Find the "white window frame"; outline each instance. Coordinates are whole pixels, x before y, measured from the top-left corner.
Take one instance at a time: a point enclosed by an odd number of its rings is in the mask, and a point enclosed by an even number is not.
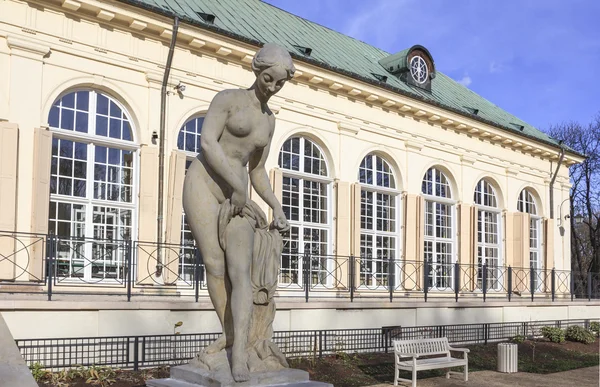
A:
[[[298,245],[303,250],[297,252],[298,261],[297,274],[298,282],[284,282],[280,273],[278,282],[280,288],[292,288],[295,286],[302,288],[304,284],[303,272],[304,268],[304,257],[305,253],[304,248],[305,243],[304,238],[304,232],[305,228],[324,230],[327,232],[327,239],[326,244],[327,248],[326,255],[327,262],[326,269],[316,271],[321,272],[325,271],[326,279],[325,283],[314,284],[311,280],[311,287],[319,289],[331,288],[338,279],[334,279],[332,256],[334,243],[333,242],[333,184],[333,178],[329,177],[331,169],[322,148],[314,140],[297,134],[286,139],[284,143],[296,137],[300,139],[299,154],[299,171],[284,168],[280,166],[282,173],[282,178],[286,178],[299,179],[299,217],[301,220],[304,197],[304,181],[312,181],[326,185],[327,205],[327,224],[288,219],[290,226],[298,228]],[[327,172],[326,176],[307,173],[303,172],[305,164],[305,153],[304,155],[305,143],[307,140],[317,147],[325,164]],[[283,144],[277,155],[279,161]],[[287,271],[291,272],[294,270],[291,266]],[[314,271],[311,270],[311,278]],[[293,257],[293,252],[289,257]],[[284,236],[284,244],[286,239]]]
[[[121,283],[125,281],[126,275],[124,270],[119,279],[107,278],[93,278],[91,262],[106,261],[94,259],[93,255],[94,227],[94,206],[107,207],[131,211],[131,241],[136,240],[138,231],[140,158],[139,149],[134,124],[128,111],[120,102],[111,96],[94,89],[81,88],[72,90],[59,96],[56,100],[57,101],[70,94],[84,91],[89,93],[88,110],[88,132],[84,133],[60,128],[50,127],[53,139],[65,140],[87,144],[86,171],[86,198],[59,194],[51,193],[49,202],[62,203],[77,204],[85,206],[85,220],[84,225],[85,241],[79,242],[73,236],[69,239],[57,243],[68,243],[72,246],[83,242],[83,277],[71,276],[71,269],[68,276],[59,276],[61,282],[66,283],[84,281],[88,284],[98,283],[102,284]],[[132,199],[130,203],[94,198],[94,170],[96,146],[105,147],[132,152]],[[101,94],[116,105],[126,115],[131,131],[131,141],[124,140],[101,136],[96,134],[97,94]],[[72,257],[76,250],[81,251],[80,249],[71,247],[71,251],[69,255],[69,268],[73,267],[73,261],[79,259]],[[124,267],[127,252],[123,249],[119,254],[120,267]],[[121,242],[121,238],[115,240]],[[61,259],[57,255],[56,259]]]
[[[188,254],[190,250],[195,252],[196,248],[196,242],[192,235],[193,245],[184,245],[184,235],[187,231],[185,230],[186,224],[186,216],[182,206],[181,218],[179,258],[177,284],[179,286],[188,286],[191,284],[185,278],[184,268],[191,265],[182,263],[182,254]],[[177,142],[177,149],[182,152],[183,152],[186,158],[186,162],[185,173],[187,173],[187,163],[192,161],[197,158],[200,152],[192,152],[188,150],[179,148],[178,139]],[[199,114],[196,114],[185,121],[177,133],[177,140],[180,133],[190,121],[205,118],[206,113]],[[194,256],[192,267],[195,269],[196,261],[195,262],[196,257]],[[191,281],[195,280],[193,273]],[[201,130],[199,135],[195,135],[201,137]],[[205,274],[203,278],[207,278]]]
[[[425,260],[425,243],[429,241],[432,245],[432,261],[430,265],[434,266],[438,265],[437,260],[437,242],[444,243],[450,243],[452,249],[450,267],[450,275],[448,279],[449,283],[445,286],[438,287],[436,284],[438,277],[436,270],[432,270],[432,275],[430,275],[429,290],[435,290],[448,291],[453,290],[455,273],[453,264],[457,262],[457,248],[456,225],[457,220],[456,211],[456,205],[457,201],[453,199],[453,192],[450,180],[445,172],[435,167],[431,167],[426,172],[421,182],[423,182],[428,171],[432,168],[434,176],[431,184],[433,184],[432,191],[434,194],[428,194],[421,192],[424,202],[423,210],[422,214],[424,227],[423,232],[424,239],[423,244],[423,260]],[[450,227],[450,232],[451,238],[446,239],[435,237],[435,230],[437,225],[436,220],[436,208],[435,203],[439,203],[449,205],[451,209],[450,214],[451,218]],[[445,178],[448,183],[448,189],[450,194],[450,198],[438,196],[435,195],[435,171],[439,171]],[[428,236],[426,231],[427,221],[427,202],[433,203],[433,215],[434,223],[432,224],[433,228],[434,236]]]
[[[361,203],[362,201],[362,190],[373,193],[374,197],[372,208],[374,227],[372,230],[360,228],[361,242],[361,250],[362,248],[362,236],[367,235],[371,237],[372,245],[370,249],[375,253],[371,259],[371,266],[376,268],[377,263],[382,261],[376,257],[378,249],[376,245],[378,236],[394,238],[393,276],[398,280],[399,270],[398,263],[401,259],[403,253],[402,246],[401,230],[404,228],[401,223],[402,215],[402,199],[400,190],[397,187],[398,180],[389,162],[384,158],[374,153],[370,153],[361,161],[361,165],[366,157],[372,157],[373,184],[363,183],[360,182],[360,166],[359,169],[359,181],[358,183],[361,188]],[[376,227],[377,218],[377,202],[376,197],[377,193],[393,196],[395,212],[394,222],[396,226],[394,232],[382,231],[378,231]],[[363,283],[363,275],[367,276],[363,271],[362,261],[359,270],[359,288],[389,290],[390,283],[389,274],[389,268],[387,273],[378,273],[375,268],[371,272],[368,283]],[[394,180],[394,188],[377,185],[377,171],[376,166],[377,158],[379,158],[387,165]],[[387,284],[382,285],[375,283],[377,274],[387,279]],[[360,218],[363,216],[361,211]]]
[[[529,234],[529,249],[530,253],[529,260],[529,269],[538,271],[534,276],[535,282],[536,282],[534,291],[539,292],[543,290],[543,280],[540,280],[539,274],[544,270],[543,261],[543,243],[542,236],[543,238],[542,227],[543,229],[542,217],[538,215],[538,210],[539,206],[535,197],[529,189],[525,188],[520,192],[518,199],[518,207],[521,206],[520,212],[528,213],[530,217]],[[537,242],[535,247],[531,247],[532,235],[532,231],[534,234]],[[526,212],[528,208],[533,207],[533,211]],[[534,254],[537,257],[535,261],[531,259]],[[533,261],[536,267],[534,269],[532,263]],[[531,279],[531,271],[529,277]],[[533,224],[535,227],[535,232],[534,229]]]
[[[475,220],[477,223],[477,227],[475,230],[475,236],[477,243],[477,248],[481,248],[482,252],[482,266],[484,262],[487,264],[488,258],[485,253],[487,248],[493,248],[497,249],[497,254],[496,275],[495,280],[492,280],[495,286],[489,286],[490,279],[488,274],[488,283],[487,290],[498,291],[502,290],[501,281],[501,269],[504,263],[502,237],[503,239],[503,226],[502,211],[498,205],[498,195],[493,185],[485,179],[481,179],[476,186],[481,185],[481,194],[483,199],[485,185],[487,184],[491,190],[496,206],[488,206],[474,200],[474,204],[477,212]],[[493,213],[497,218],[497,244],[488,244],[485,240],[486,231],[484,226],[486,213]],[[479,262],[479,255],[477,251],[475,257],[478,261],[474,263],[477,267],[477,281],[478,285],[482,290],[483,279],[480,275]],[[479,226],[483,226],[482,232],[482,242],[478,240],[480,230]],[[477,186],[473,194],[475,195],[477,191]],[[479,221],[480,213],[482,221]]]

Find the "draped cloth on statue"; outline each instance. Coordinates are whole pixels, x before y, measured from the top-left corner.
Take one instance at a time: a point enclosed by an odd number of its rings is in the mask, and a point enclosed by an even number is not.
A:
[[[271,341],[273,333],[273,321],[275,316],[276,308],[273,296],[277,288],[281,254],[283,247],[283,243],[279,230],[271,229],[264,213],[255,202],[248,200],[242,212],[241,216],[248,221],[254,230],[254,245],[250,276],[253,290],[253,310],[250,324],[247,347],[248,357],[248,365],[251,372],[272,371],[288,367],[286,359],[277,346]],[[227,349],[215,354],[207,354],[203,351],[199,353],[193,363],[203,368],[218,372],[226,366]],[[232,218],[231,204],[229,198],[220,205],[218,228],[220,246],[225,252],[227,248],[226,231],[227,227]],[[223,328],[226,333],[233,332],[233,326],[227,326]],[[231,325],[231,321],[226,321],[226,325]]]

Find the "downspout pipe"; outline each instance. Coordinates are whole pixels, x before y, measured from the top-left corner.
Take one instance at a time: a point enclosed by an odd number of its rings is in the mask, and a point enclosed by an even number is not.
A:
[[[160,120],[159,139],[159,153],[158,198],[157,233],[157,254],[156,277],[161,277],[163,268],[162,250],[163,238],[164,204],[164,169],[166,130],[166,109],[167,87],[169,77],[172,63],[179,25],[179,18],[175,15],[172,32],[172,37],[170,45],[162,83],[161,92]]]
[[[560,147],[560,154],[556,169],[553,175],[549,185],[550,193],[549,191],[550,205],[550,219],[554,219],[554,194],[553,189],[554,183],[561,165],[563,161],[565,154],[565,148],[562,139],[559,143]]]

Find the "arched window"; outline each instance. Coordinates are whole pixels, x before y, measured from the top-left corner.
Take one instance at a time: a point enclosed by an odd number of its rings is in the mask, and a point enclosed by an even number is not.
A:
[[[327,256],[330,252],[331,239],[330,198],[330,182],[327,165],[322,152],[316,144],[307,138],[295,136],[285,141],[279,153],[279,166],[283,171],[283,181],[282,204],[283,210],[291,226],[290,232],[284,241],[284,248],[282,256],[280,282],[283,286],[293,284],[302,285],[301,275],[304,265],[310,265],[309,269],[311,274],[310,279],[312,285],[327,285],[330,278],[328,269],[330,264]],[[311,259],[299,259],[299,256]]]
[[[204,116],[189,119],[181,128],[178,135],[177,143],[178,149],[186,152],[186,171],[193,160],[201,150],[201,135]],[[191,283],[194,278],[195,252],[195,241],[186,220],[186,216],[182,208],[181,231],[181,247],[179,257],[179,278],[187,283]]]
[[[454,233],[455,225],[455,203],[452,197],[449,181],[444,173],[438,169],[430,168],[425,174],[422,183],[422,193],[424,197],[425,207],[424,257],[425,261],[430,264],[430,286],[440,289],[450,288],[452,284],[454,258],[456,253]]]
[[[499,290],[501,285],[499,281],[501,261],[501,214],[498,206],[497,195],[492,185],[488,181],[481,179],[476,186],[474,194],[474,202],[476,206],[477,216],[477,261],[478,273],[477,280],[479,289],[483,289],[483,278],[484,266],[486,277],[486,289]]]
[[[57,276],[64,278],[77,278],[87,281],[109,279],[122,280],[125,274],[123,268],[125,254],[122,241],[133,239],[137,197],[136,171],[137,147],[133,141],[133,132],[128,114],[120,104],[109,96],[94,90],[82,90],[67,94],[54,103],[49,113],[48,122],[53,133],[50,187],[49,232],[58,236],[56,264]],[[93,242],[85,242],[85,238],[93,238]]]
[[[359,168],[358,178],[361,185],[361,225],[360,246],[361,250],[360,265],[360,285],[370,287],[385,287],[389,285],[390,272],[395,266],[394,260],[398,255],[398,232],[399,228],[398,219],[398,194],[393,173],[391,168],[387,161],[375,154],[369,154],[362,161]]]
[[[542,269],[541,252],[541,241],[542,231],[541,218],[538,213],[536,200],[531,192],[527,189],[523,189],[519,195],[518,199],[517,208],[519,212],[528,213],[530,217],[529,244],[530,242],[530,268],[533,272],[532,278],[533,282],[532,287],[537,291],[541,290],[540,271]]]

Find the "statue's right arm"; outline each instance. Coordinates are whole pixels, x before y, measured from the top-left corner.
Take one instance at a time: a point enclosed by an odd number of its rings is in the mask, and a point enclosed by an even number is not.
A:
[[[245,192],[246,188],[241,180],[233,171],[221,146],[218,141],[222,134],[225,128],[229,113],[229,101],[231,97],[227,90],[218,93],[213,99],[203,122],[201,140],[201,149],[205,159],[215,173],[225,180],[235,192]]]

